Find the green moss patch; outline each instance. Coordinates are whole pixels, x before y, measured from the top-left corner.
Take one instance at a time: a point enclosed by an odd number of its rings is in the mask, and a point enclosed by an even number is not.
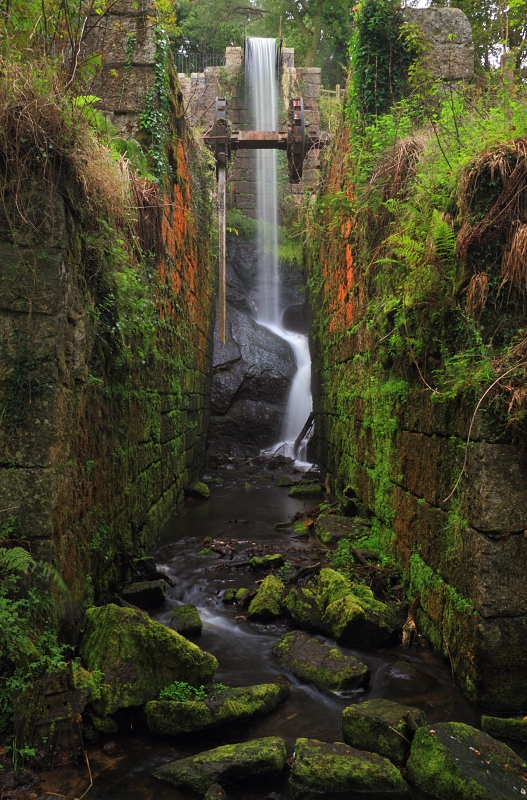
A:
[[[289,696],[289,686],[284,681],[282,683],[265,684],[238,688],[224,688],[201,701],[180,702],[168,701],[154,701],[147,703],[145,709],[148,727],[153,734],[179,734],[218,726],[251,718],[255,715],[268,713]]]
[[[414,733],[416,728],[426,724],[426,717],[421,710],[382,699],[373,699],[363,703],[351,705],[344,709],[342,716],[342,726],[344,742],[358,749],[377,753],[387,758],[398,766],[402,766],[406,759]]]
[[[322,604],[319,596],[315,590],[307,588],[294,588],[288,594],[283,603],[283,607],[291,617],[295,624],[300,628],[307,631],[314,631],[320,629],[322,614]]]
[[[524,777],[525,773],[522,760],[509,748],[493,739],[487,734],[462,723],[439,723],[432,726],[420,727],[415,734],[407,764],[408,773],[412,781],[421,789],[442,800],[510,800],[523,797],[521,790],[526,790]]]
[[[300,499],[305,498],[315,498],[320,496],[323,492],[323,487],[319,484],[307,484],[305,485],[297,485],[292,487],[288,493],[290,497],[296,497]]]
[[[193,635],[197,635],[201,634],[202,628],[202,621],[195,605],[191,604],[185,604],[173,609],[171,617],[170,628],[185,637]]]
[[[184,786],[202,794],[214,783],[229,784],[244,778],[265,775],[265,776],[277,774],[284,769],[286,758],[286,750],[285,741],[278,737],[268,737],[239,744],[226,745],[166,764],[154,771],[153,775],[157,778],[168,782],[175,786]]]
[[[496,735],[521,741],[527,742],[527,718],[501,718],[483,715],[481,719],[481,726],[482,730],[492,735]]]
[[[120,708],[141,705],[157,697],[161,689],[178,680],[185,681],[194,686],[205,684],[211,681],[218,665],[216,658],[160,623],[150,619],[146,613],[139,610],[124,608],[111,604],[105,607],[88,609],[85,616],[83,632],[80,647],[80,657],[89,670],[99,670],[105,674],[100,690],[100,698],[92,704],[98,716],[107,716]]]
[[[368,667],[353,657],[342,654],[338,648],[320,642],[315,638],[303,632],[295,631],[283,635],[275,644],[273,648],[274,655],[280,660],[284,667],[301,680],[312,683],[322,690],[339,691],[346,689],[356,689],[367,685],[370,678]]]
[[[262,583],[256,595],[251,602],[248,609],[248,616],[253,619],[270,620],[275,618],[281,615],[281,603],[286,590],[283,583],[272,575],[268,575]]]
[[[388,793],[393,796],[404,796],[410,790],[399,771],[390,761],[376,754],[357,750],[344,743],[327,743],[303,738],[296,740],[295,748],[296,758],[292,767],[290,780],[295,787],[301,788],[306,787],[317,792],[331,792]]]

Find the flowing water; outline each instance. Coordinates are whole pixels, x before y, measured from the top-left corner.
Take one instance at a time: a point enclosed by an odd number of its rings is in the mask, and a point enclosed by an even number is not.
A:
[[[289,343],[294,353],[297,370],[291,386],[280,441],[266,450],[266,454],[279,454],[297,459],[297,467],[308,467],[306,454],[308,439],[302,441],[296,453],[294,448],[295,442],[312,410],[311,386],[311,362],[307,336],[282,329],[280,324],[281,308],[278,247],[278,203],[277,154],[275,150],[256,150],[257,213],[258,235],[260,244],[258,266],[259,299],[257,321]],[[252,112],[252,124],[255,130],[264,131],[278,130],[278,87],[276,71],[276,39],[250,37],[246,45],[246,73]]]
[[[216,680],[235,687],[272,681],[285,672],[271,654],[271,646],[288,628],[287,623],[261,625],[237,618],[247,612],[222,603],[221,594],[230,587],[252,588],[259,575],[232,566],[232,561],[217,556],[197,556],[205,536],[231,542],[236,551],[233,558],[243,560],[249,556],[254,546],[280,552],[293,563],[310,563],[328,549],[313,538],[295,542],[286,531],[274,531],[274,525],[304,507],[302,501],[288,497],[288,490],[276,486],[280,472],[256,474],[242,470],[215,470],[208,475],[222,478],[223,485],[211,485],[211,498],[207,501],[188,499],[172,518],[159,543],[157,559],[176,582],[176,588],[167,590],[167,603],[155,617],[167,625],[173,608],[181,603],[195,603],[203,620],[203,633],[193,641],[219,659]],[[89,800],[198,800],[198,795],[155,780],[150,773],[159,764],[224,744],[272,735],[284,736],[290,756],[297,736],[330,741],[341,741],[341,710],[351,702],[381,697],[423,708],[430,723],[451,719],[477,725],[478,717],[452,682],[450,669],[425,648],[413,649],[397,647],[379,650],[341,649],[366,663],[372,675],[368,690],[341,695],[322,692],[285,673],[291,684],[290,698],[269,714],[239,724],[179,737],[156,737],[146,734],[139,712],[126,718],[118,735],[106,735],[88,749],[95,783],[88,796]],[[88,785],[85,769],[61,768],[45,775],[44,790],[79,797]],[[263,800],[271,789],[289,797],[285,779],[266,782],[259,780],[228,789],[230,800]],[[414,683],[410,691],[395,686],[387,674],[391,664],[403,658],[429,675],[428,686]],[[414,790],[410,796],[414,800],[422,796]],[[347,800],[358,800],[358,796],[346,795]]]

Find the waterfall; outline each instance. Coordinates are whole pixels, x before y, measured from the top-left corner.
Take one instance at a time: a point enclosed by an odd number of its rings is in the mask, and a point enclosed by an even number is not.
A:
[[[278,202],[277,157],[276,150],[256,150],[257,218],[259,243],[258,272],[259,294],[257,322],[266,327],[289,343],[295,355],[297,370],[291,386],[279,442],[263,452],[268,455],[277,454],[296,458],[299,465],[306,462],[307,438],[301,443],[296,454],[294,445],[312,409],[311,383],[311,362],[307,336],[283,329],[280,322],[281,316],[279,263],[278,254]],[[276,70],[276,40],[252,37],[246,40],[246,73],[251,100],[253,126],[255,130],[264,131],[278,130],[278,90]]]

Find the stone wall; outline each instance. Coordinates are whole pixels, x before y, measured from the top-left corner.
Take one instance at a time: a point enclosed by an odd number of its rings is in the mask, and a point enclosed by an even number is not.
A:
[[[3,212],[0,223],[0,406],[3,418],[0,433],[0,509],[16,517],[16,535],[27,537],[35,557],[53,561],[68,585],[63,618],[76,625],[84,603],[107,596],[127,571],[132,554],[145,554],[203,464],[210,405],[214,276],[210,252],[212,172],[185,124],[176,74],[169,71],[170,112],[167,157],[172,176],[160,187],[137,178],[131,196],[140,216],[134,245],[128,221],[100,220],[66,163],[54,182],[41,186],[38,177],[19,199],[19,207],[31,210],[31,225],[23,224],[12,207],[9,222]],[[137,260],[137,272],[124,270],[123,257]],[[150,305],[154,305],[152,328],[146,328]]]

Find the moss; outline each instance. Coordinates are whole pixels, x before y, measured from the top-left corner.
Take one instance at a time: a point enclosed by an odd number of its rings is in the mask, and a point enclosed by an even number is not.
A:
[[[200,550],[196,553],[196,556],[202,557],[203,556],[214,556],[215,552],[210,548],[209,547],[205,547]]]
[[[212,783],[230,784],[244,778],[262,775],[275,775],[284,769],[286,758],[286,750],[285,741],[278,737],[268,737],[243,743],[223,746],[166,764],[154,771],[154,776],[175,786],[184,786],[203,794]]]
[[[304,498],[319,497],[323,492],[323,487],[318,484],[309,484],[307,485],[300,485],[294,486],[290,489],[289,494],[290,497],[296,497],[300,499]]]
[[[90,714],[90,718],[93,728],[97,731],[103,733],[111,734],[116,733],[118,729],[118,725],[111,717],[107,716],[98,716],[92,713]]]
[[[482,730],[492,735],[496,735],[507,738],[515,739],[521,741],[527,742],[527,718],[517,719],[519,718],[501,718],[483,715],[481,719],[481,726]]]
[[[201,701],[180,702],[166,701],[154,701],[147,703],[145,709],[148,727],[152,733],[163,734],[177,734],[200,730],[248,719],[256,715],[270,712],[289,695],[289,688],[286,682],[224,689]]]
[[[285,586],[281,581],[272,575],[268,575],[262,583],[256,595],[251,602],[248,609],[248,617],[256,619],[269,620],[280,616],[281,612],[281,604],[285,591]]]
[[[236,589],[235,597],[235,601],[239,603],[240,602],[242,602],[244,598],[245,598],[249,591],[248,589],[242,587],[237,590]]]
[[[394,613],[389,607],[375,599],[368,603],[352,594],[329,605],[324,613],[322,620],[322,630],[340,643],[353,644],[368,647],[380,647],[396,640],[400,632],[401,627]]]
[[[345,517],[341,517],[334,515],[323,514],[319,516],[316,522],[316,534],[318,539],[324,544],[332,544],[339,541],[340,539],[347,538],[356,533],[356,528],[355,524]]]
[[[407,794],[408,788],[399,771],[390,761],[376,754],[355,750],[345,743],[337,742],[331,744],[309,739],[302,738],[296,740],[295,747],[296,758],[292,768],[290,780],[295,787],[301,788],[306,787],[317,792],[358,792],[400,794]]]
[[[294,481],[288,476],[283,476],[278,479],[277,486],[280,487],[290,487],[295,485]]]
[[[160,690],[176,680],[182,680],[194,686],[209,683],[218,667],[217,659],[160,623],[150,619],[146,613],[138,610],[123,608],[111,604],[105,607],[88,609],[85,616],[83,632],[80,647],[80,655],[83,662],[90,670],[102,670],[104,676],[99,699],[93,704],[95,712],[100,716],[107,716],[120,708],[141,705],[157,697]]]
[[[200,496],[204,499],[208,499],[210,496],[210,491],[209,487],[206,483],[198,482],[193,485],[192,490],[193,494]]]
[[[250,566],[253,571],[262,571],[274,568],[278,568],[284,565],[284,557],[280,554],[270,554],[260,557],[255,556],[250,559]]]
[[[427,723],[423,712],[416,708],[381,699],[373,699],[363,703],[351,705],[344,709],[342,716],[342,726],[344,742],[360,750],[374,752],[387,758],[398,766],[404,765],[415,728]]]
[[[462,723],[437,723],[433,728],[421,727],[416,731],[407,764],[408,774],[420,789],[444,800],[510,800],[515,797],[520,797],[524,769],[521,761],[512,750],[480,731]]]
[[[237,591],[239,591],[234,588],[228,588],[224,593],[222,598],[222,602],[226,604],[231,604],[236,601]]]
[[[199,635],[202,630],[202,622],[198,612],[196,606],[192,604],[185,604],[174,609],[171,616],[170,627],[173,630],[184,636]]]
[[[318,590],[324,610],[330,604],[351,594],[351,584],[346,578],[339,573],[329,568],[321,569],[318,582]]]
[[[320,628],[322,616],[322,604],[319,596],[313,589],[305,588],[294,588],[288,594],[283,603],[284,608],[297,626],[306,631],[313,631]]]
[[[322,690],[341,691],[345,689],[356,689],[367,685],[370,677],[368,668],[354,657],[343,655],[339,649],[320,642],[315,638],[304,633],[296,631],[284,635],[274,644],[273,653],[289,671],[302,680],[312,683]]]

